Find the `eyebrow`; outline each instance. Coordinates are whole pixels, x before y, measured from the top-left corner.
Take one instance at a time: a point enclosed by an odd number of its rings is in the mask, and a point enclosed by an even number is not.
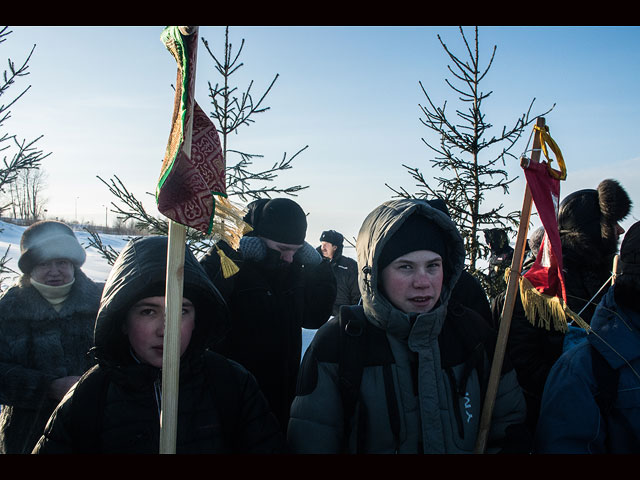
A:
[[[132,308],[141,307],[157,307],[161,306],[164,308],[165,304],[159,305],[155,303],[142,300],[134,304]],[[183,307],[192,307],[193,303],[189,300],[185,300],[181,303]]]

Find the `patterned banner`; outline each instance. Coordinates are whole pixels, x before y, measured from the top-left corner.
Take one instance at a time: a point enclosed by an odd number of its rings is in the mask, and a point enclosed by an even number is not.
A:
[[[198,105],[194,98],[194,87],[198,36],[197,31],[184,37],[177,26],[169,26],[163,32],[161,38],[166,47],[175,58],[178,66],[175,97],[171,131],[156,191],[156,199],[159,211],[165,216],[178,223],[198,230],[207,234],[211,233],[213,227],[216,203],[215,195],[226,199],[225,163],[217,130],[207,115]],[[185,143],[186,129],[193,111],[191,146],[189,152]]]

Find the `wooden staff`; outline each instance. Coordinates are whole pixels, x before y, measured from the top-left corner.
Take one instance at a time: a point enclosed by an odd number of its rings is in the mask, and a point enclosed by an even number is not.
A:
[[[612,286],[615,283],[617,276],[619,272],[619,263],[618,265],[619,259],[619,254],[614,255],[613,265],[612,280],[611,279]]]
[[[159,454],[174,454],[176,450],[180,357],[181,325],[184,278],[184,263],[186,247],[186,227],[169,219],[165,305],[166,312],[163,351],[162,385]],[[190,156],[191,148],[194,97],[192,92],[188,92],[192,99],[189,105],[182,149]],[[198,27],[179,27],[180,32],[184,35],[197,35]],[[188,84],[195,86],[195,65],[191,70],[194,77]],[[196,55],[194,51],[193,60],[195,64]],[[193,47],[197,46],[197,42],[192,42]]]
[[[475,448],[475,453],[484,453],[491,425],[492,414],[501,374],[511,321],[518,288],[527,237],[532,203],[530,187],[526,184],[525,192],[516,242],[509,275],[505,299],[500,322],[496,345],[481,417],[478,435]],[[534,135],[533,149],[530,162],[539,163],[541,146],[540,135]],[[544,117],[538,117],[536,125],[543,130],[545,124]]]

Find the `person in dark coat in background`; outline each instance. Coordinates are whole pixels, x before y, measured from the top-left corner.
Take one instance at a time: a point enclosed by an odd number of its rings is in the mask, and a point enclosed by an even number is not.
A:
[[[630,227],[623,240],[620,251],[619,267],[620,273],[599,304],[591,319],[592,331],[577,345],[564,353],[551,369],[544,390],[535,441],[534,453],[611,453],[640,454],[640,334],[640,302],[640,221]]]
[[[0,416],[0,452],[9,454],[30,453],[40,436],[51,413],[68,390],[93,364],[87,355],[92,343],[93,327],[98,309],[102,285],[94,282],[81,270],[87,256],[72,230],[62,222],[42,221],[33,224],[24,231],[20,243],[21,254],[18,265],[23,274],[0,298],[0,402],[2,409]]]
[[[485,239],[491,250],[491,255],[489,259],[489,272],[488,276],[490,281],[497,284],[497,290],[499,291],[506,288],[506,281],[504,280],[505,270],[511,266],[514,250],[510,245],[508,235],[503,229],[495,228],[484,231]]]
[[[336,281],[329,263],[305,239],[307,226],[306,215],[297,203],[287,198],[256,200],[248,205],[248,212],[243,219],[254,229],[242,236],[237,252],[224,242],[219,242],[202,258],[201,263],[228,303],[232,319],[231,330],[215,349],[220,353],[239,362],[254,374],[284,431],[288,423],[290,406],[294,396],[302,349],[302,328],[317,329],[329,319],[336,294]],[[218,248],[240,268],[237,272],[225,279]]]
[[[568,307],[589,324],[596,306],[606,290],[600,288],[610,281],[614,257],[618,248],[619,237],[625,230],[618,224],[630,213],[632,203],[626,191],[616,180],[606,179],[601,182],[596,189],[583,189],[567,195],[560,204],[558,215],[558,225],[562,249],[563,269]],[[536,318],[531,320],[526,317],[519,292],[515,299],[507,349],[518,374],[518,378],[527,399],[528,425],[531,431],[535,431],[543,389],[550,370],[562,353],[565,339],[565,331],[558,330],[552,325],[549,330]],[[500,317],[503,302],[496,302],[495,319]]]
[[[336,279],[337,294],[332,311],[333,316],[337,315],[341,305],[356,305],[360,300],[360,293],[358,285],[358,277],[357,262],[353,259],[343,255],[343,235],[335,230],[323,231],[320,238],[321,244],[317,249],[321,255],[329,260]]]
[[[106,283],[95,325],[95,355],[98,365],[86,373],[55,410],[33,453],[46,454],[80,453],[159,454],[166,285],[167,237],[149,236],[130,241],[122,250],[115,262]],[[229,319],[225,303],[188,247],[185,252],[182,307],[180,327],[180,360],[176,444],[176,453],[282,453],[284,445],[284,436],[253,376],[242,366],[208,350],[226,331]]]

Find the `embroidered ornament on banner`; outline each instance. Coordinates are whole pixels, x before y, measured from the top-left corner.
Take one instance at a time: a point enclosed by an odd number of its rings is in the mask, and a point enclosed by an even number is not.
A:
[[[194,98],[195,63],[198,37],[197,33],[183,37],[177,26],[170,26],[163,31],[161,38],[166,47],[177,61],[178,67],[171,131],[156,191],[156,200],[159,211],[165,216],[178,223],[208,234],[212,231],[216,209],[216,195],[219,201],[226,201],[225,163],[217,130],[207,115],[198,105]],[[190,120],[189,115],[193,111],[191,147],[188,152],[185,143],[185,130]]]

